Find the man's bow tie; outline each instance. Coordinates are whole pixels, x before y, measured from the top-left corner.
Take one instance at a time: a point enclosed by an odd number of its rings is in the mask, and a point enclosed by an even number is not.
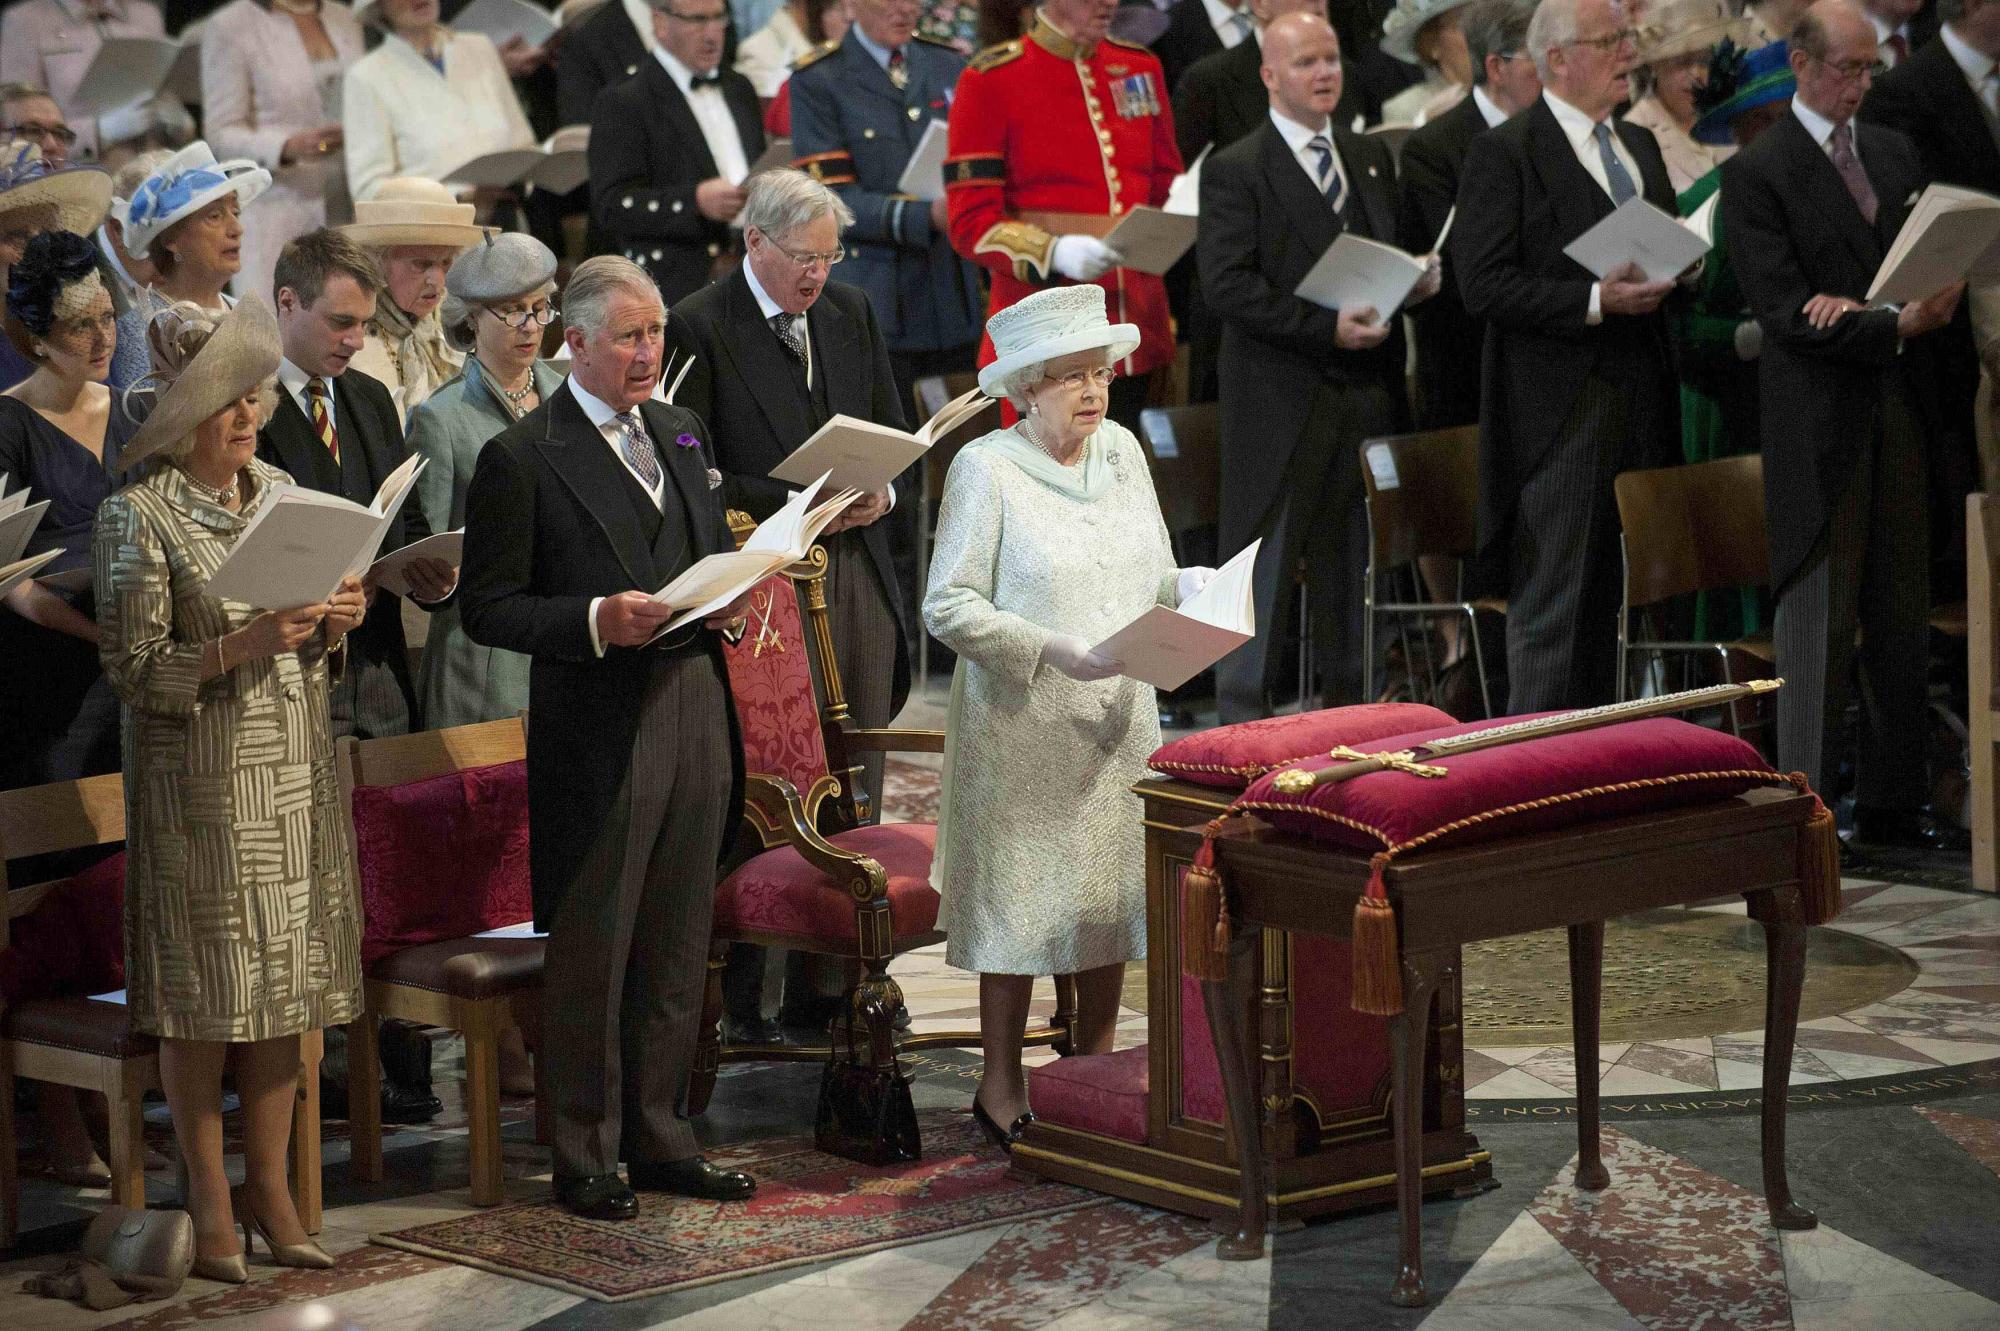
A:
[[[707,87],[715,87],[719,89],[721,81],[719,70],[705,75],[701,74],[691,74],[689,81],[690,90],[695,90]]]

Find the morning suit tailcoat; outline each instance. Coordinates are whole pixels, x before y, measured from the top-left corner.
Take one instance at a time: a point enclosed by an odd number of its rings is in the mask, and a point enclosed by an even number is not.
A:
[[[1171,87],[1176,139],[1183,161],[1191,164],[1206,146],[1218,152],[1260,127],[1268,119],[1269,95],[1259,76],[1262,59],[1259,35],[1253,35],[1236,46],[1211,52],[1186,68]],[[1352,83],[1346,83],[1331,118],[1335,125],[1350,126],[1357,114],[1365,114],[1365,105]]]
[[[1910,58],[1877,78],[1862,105],[1860,119],[1896,130],[1908,137],[1918,151],[1924,173],[1929,180],[2000,193],[2000,143],[1995,126],[1966,77],[1940,38],[1915,51]]]
[[[724,485],[719,493],[730,508],[742,509],[761,521],[783,505],[793,487],[767,474],[836,413],[901,428],[907,423],[882,338],[867,296],[837,280],[826,283],[806,317],[812,349],[815,394],[790,387],[802,379],[763,313],[741,269],[675,306],[668,325],[673,357],[667,380],[680,374],[681,357],[695,358],[675,398],[707,424]],[[908,635],[884,521],[838,534],[832,540],[860,539],[888,597],[896,633],[890,715],[901,708],[909,688]],[[901,503],[919,502],[919,496],[904,494]]]
[[[259,434],[258,456],[289,473],[296,484],[366,505],[372,502],[381,484],[409,455],[394,402],[384,384],[360,371],[348,370],[333,379],[334,424],[341,451],[337,463],[291,395],[281,388],[276,409]],[[333,713],[337,730],[364,738],[407,733],[422,729],[398,597],[379,591],[372,599],[362,624],[348,633],[346,670],[333,685]],[[391,522],[380,548],[384,554],[429,537],[433,532],[413,491]]]
[[[1171,93],[1183,73],[1199,60],[1226,49],[1201,0],[1177,0],[1167,11],[1168,22],[1164,30],[1148,46],[1159,61],[1164,75],[1166,92]],[[1248,38],[1237,46],[1250,43]]]
[[[648,55],[636,75],[603,90],[593,108],[588,153],[592,221],[618,250],[647,269],[670,307],[709,281],[720,259],[734,242],[730,226],[705,219],[696,205],[696,186],[718,174],[715,160],[684,94],[656,57]],[[750,81],[724,65],[719,72],[720,88],[736,125],[747,164],[755,162],[766,146],[760,104]]]
[[[1480,375],[1484,325],[1467,313],[1456,266],[1449,251],[1442,255],[1442,285],[1437,295],[1409,311],[1415,343],[1418,428],[1429,430],[1476,423],[1479,419]],[[1468,95],[1447,112],[1413,131],[1404,143],[1398,163],[1401,193],[1396,244],[1415,255],[1429,252],[1457,200],[1462,169],[1473,140],[1489,128],[1475,97]]]
[[[1875,224],[1866,223],[1829,158],[1794,114],[1788,114],[1722,167],[1720,221],[1738,277],[1766,337],[1759,368],[1767,511],[1774,589],[1781,592],[1801,572],[1823,539],[1830,513],[1853,476],[1856,461],[1881,418],[1884,375],[1899,371],[1914,385],[1928,367],[1919,339],[1899,349],[1896,312],[1879,308],[1845,316],[1825,330],[1813,330],[1801,310],[1813,295],[1825,293],[1862,300],[1924,181],[1915,150],[1904,136],[1869,124],[1856,124],[1857,152],[1879,202]]]
[[[1283,513],[1285,551],[1305,551],[1323,536],[1338,535],[1341,542],[1309,556],[1323,673],[1334,698],[1359,685],[1359,585],[1365,563],[1358,446],[1365,439],[1402,428],[1404,341],[1396,318],[1391,335],[1376,349],[1349,352],[1336,346],[1337,312],[1293,295],[1293,290],[1343,230],[1383,239],[1395,236],[1396,172],[1386,144],[1333,125],[1332,136],[1348,187],[1343,208],[1336,212],[1268,116],[1261,128],[1207,159],[1201,175],[1199,258],[1205,304],[1222,326],[1219,377],[1222,408],[1220,550],[1230,555],[1260,535],[1271,536]],[[1291,559],[1274,547],[1259,557],[1260,575],[1269,561],[1274,576],[1259,579],[1260,623],[1272,622],[1278,570],[1292,567]],[[1242,688],[1244,710],[1256,711],[1264,651],[1245,647],[1240,668],[1254,671]],[[1217,674],[1224,695],[1234,693],[1227,658]]]
[[[954,48],[919,36],[904,46],[905,87],[899,89],[851,28],[840,45],[819,47],[796,65],[789,81],[793,150],[799,166],[839,194],[856,216],[842,237],[848,253],[837,277],[866,292],[891,353],[971,348],[981,337],[984,301],[975,267],[953,251],[947,230],[932,226],[929,202],[899,193],[899,179],[930,123],[945,121],[965,59]]]
[[[473,641],[531,656],[528,749],[532,884],[537,927],[547,930],[625,780],[649,677],[667,654],[707,653],[723,670],[719,637],[704,628],[684,646],[635,648],[607,647],[602,658],[594,654],[588,619],[592,599],[664,586],[673,568],[734,547],[721,504],[708,487],[702,449],[675,446],[681,433],[709,438],[701,421],[684,409],[652,401],[639,407],[665,473],[664,499],[680,520],[658,527],[663,538],[677,529],[687,534],[687,548],[665,548],[645,536],[645,509],[651,506],[566,385],[480,450],[466,501],[466,544],[459,601],[462,622]],[[733,773],[716,776],[732,783],[730,827],[741,802],[742,776],[733,705],[726,717],[737,759]]]
[[[1615,208],[1611,199],[1582,166],[1545,98],[1473,141],[1467,154],[1459,195],[1459,213],[1448,245],[1467,312],[1487,324],[1482,361],[1480,540],[1487,548],[1509,531],[1522,482],[1543,459],[1572,412],[1587,380],[1593,376],[1663,398],[1654,440],[1633,441],[1663,464],[1677,451],[1669,336],[1664,315],[1607,316],[1594,327],[1586,321],[1593,275],[1562,251]],[[1650,132],[1613,119],[1614,131],[1640,167],[1640,191],[1646,200],[1673,216],[1678,208],[1661,154]]]

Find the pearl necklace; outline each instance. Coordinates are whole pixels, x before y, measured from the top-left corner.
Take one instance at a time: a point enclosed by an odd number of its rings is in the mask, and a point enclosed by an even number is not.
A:
[[[522,388],[517,391],[507,389],[497,376],[489,369],[485,368],[482,360],[481,366],[485,376],[504,399],[511,413],[517,418],[525,414],[521,404],[535,389],[535,381],[531,365]]]
[[[219,488],[210,486],[195,478],[192,473],[183,470],[184,477],[189,487],[198,495],[221,507],[226,508],[236,499],[238,488],[237,480],[233,479],[225,486]]]
[[[1058,465],[1071,468],[1081,465],[1088,450],[1088,439],[1079,450],[1075,460],[1066,463],[1048,446],[1030,420],[1028,416],[1023,415],[1018,422],[1019,429],[1036,447]]]

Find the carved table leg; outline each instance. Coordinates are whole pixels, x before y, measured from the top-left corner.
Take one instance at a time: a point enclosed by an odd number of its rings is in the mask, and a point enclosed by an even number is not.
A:
[[[1428,1302],[1423,1276],[1421,1227],[1424,1069],[1431,1003],[1442,976],[1456,958],[1453,950],[1403,955],[1402,960],[1404,1011],[1390,1019],[1393,1077],[1390,1106],[1394,1139],[1399,1238],[1399,1270],[1389,1299],[1394,1305],[1419,1308]]]
[[[1802,921],[1796,887],[1771,896],[1770,909],[1760,913],[1767,944],[1767,994],[1761,1111],[1763,1179],[1771,1221],[1779,1230],[1811,1230],[1819,1224],[1815,1212],[1792,1201],[1785,1158],[1789,1079],[1793,1057],[1805,964],[1806,928]]]
[[[1250,1027],[1254,964],[1261,943],[1262,929],[1246,928],[1235,931],[1228,953],[1228,980],[1202,982],[1201,991],[1223,1085],[1228,1130],[1235,1141],[1240,1181],[1239,1204],[1235,1230],[1218,1240],[1217,1258],[1228,1261],[1255,1260],[1263,1256],[1268,1222],[1267,1200],[1269,1171],[1257,1098],[1259,1075],[1256,1046]]]
[[[1575,1175],[1576,1186],[1587,1191],[1598,1191],[1608,1186],[1609,1174],[1601,1159],[1599,1090],[1600,1013],[1604,926],[1602,920],[1569,926],[1568,934],[1578,1131],[1578,1160]]]

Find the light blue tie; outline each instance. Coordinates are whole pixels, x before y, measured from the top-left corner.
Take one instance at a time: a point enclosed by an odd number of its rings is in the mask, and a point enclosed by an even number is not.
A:
[[[1610,194],[1615,204],[1620,205],[1635,195],[1638,191],[1629,173],[1615,152],[1612,145],[1612,132],[1608,122],[1598,122],[1593,128],[1593,134],[1597,142]]]
[[[1317,181],[1330,206],[1337,212],[1341,208],[1344,197],[1344,179],[1335,167],[1333,150],[1329,139],[1323,135],[1315,135],[1308,143],[1307,147],[1318,156]]]
[[[1230,16],[1229,21],[1239,34],[1239,42],[1251,38],[1253,31],[1253,22],[1250,16],[1242,11],[1238,11]]]

